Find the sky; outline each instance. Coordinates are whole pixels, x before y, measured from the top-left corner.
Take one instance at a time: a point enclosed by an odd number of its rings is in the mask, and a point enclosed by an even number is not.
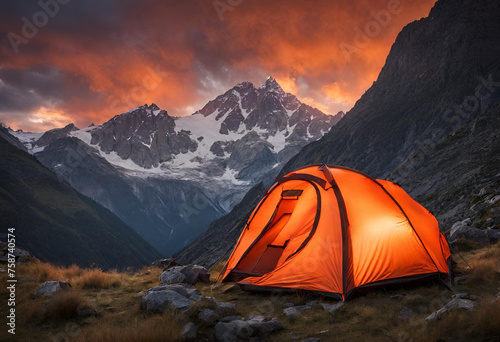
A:
[[[270,76],[274,77],[285,91],[293,93],[302,101],[329,114],[349,110],[376,79],[398,34],[405,25],[428,15],[435,0],[189,0],[55,0],[23,1],[0,2],[0,122],[15,129],[39,132],[73,123],[82,128],[92,123],[101,124],[116,115],[146,103],[155,103],[174,117],[189,115],[202,108],[207,102],[243,81],[251,81],[257,88]]]

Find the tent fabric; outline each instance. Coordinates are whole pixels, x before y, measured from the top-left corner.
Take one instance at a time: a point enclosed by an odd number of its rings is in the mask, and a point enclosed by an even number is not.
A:
[[[274,183],[252,213],[219,277],[221,281],[238,280],[243,287],[255,289],[311,290],[340,296],[344,300],[357,288],[379,284],[403,282],[424,277],[448,273],[449,246],[439,230],[436,218],[426,209],[415,201],[397,184],[383,180],[378,180],[358,171],[335,165],[311,165],[291,172]]]

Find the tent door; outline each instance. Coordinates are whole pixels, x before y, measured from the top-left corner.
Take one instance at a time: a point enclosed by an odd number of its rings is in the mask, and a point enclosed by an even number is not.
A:
[[[264,274],[274,270],[289,240],[287,240],[283,246],[269,245],[268,246],[255,265],[252,271],[252,273],[260,274]]]

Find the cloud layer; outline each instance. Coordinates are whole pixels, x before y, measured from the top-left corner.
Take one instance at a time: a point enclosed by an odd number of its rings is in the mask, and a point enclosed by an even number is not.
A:
[[[242,81],[249,81],[258,86],[271,74],[285,89],[295,94],[302,100],[328,113],[348,110],[376,78],[397,35],[403,26],[428,14],[435,0],[351,0],[347,1],[225,0],[208,1],[154,0],[99,1],[42,0],[38,2],[4,2],[0,4],[0,121],[17,129],[40,131],[74,122],[79,127],[94,123],[99,124],[113,116],[141,104],[154,102],[174,116],[188,115],[200,108],[209,100]]]

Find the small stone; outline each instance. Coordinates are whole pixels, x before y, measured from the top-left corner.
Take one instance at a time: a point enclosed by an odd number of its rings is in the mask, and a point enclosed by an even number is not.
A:
[[[294,316],[299,313],[299,311],[298,307],[294,307],[285,308],[283,311],[286,317],[290,317]]]
[[[469,294],[467,293],[458,293],[453,295],[452,294],[452,299],[467,299],[469,298]]]
[[[212,324],[216,322],[219,317],[216,312],[210,309],[206,308],[199,312],[198,317],[201,320],[207,323]]]
[[[193,339],[197,337],[197,330],[195,324],[191,322],[189,322],[184,326],[181,334],[183,339]]]
[[[307,338],[301,341],[302,342],[320,342],[320,339],[316,337],[310,337],[308,338]]]
[[[43,295],[47,297],[52,297],[56,292],[69,289],[71,286],[68,282],[62,281],[46,281],[37,288],[35,292],[35,295]]]
[[[288,302],[284,304],[284,308],[289,308],[295,306],[293,305],[295,304],[291,303]]]
[[[434,312],[426,318],[427,321],[431,321],[440,319],[443,315],[447,314],[450,310],[455,309],[461,309],[465,310],[470,311],[474,308],[474,302],[470,300],[466,299],[454,298],[456,299],[453,299],[440,309]]]
[[[339,308],[344,305],[344,302],[340,301],[338,303],[334,304],[320,303],[321,306],[327,311],[331,313]]]

